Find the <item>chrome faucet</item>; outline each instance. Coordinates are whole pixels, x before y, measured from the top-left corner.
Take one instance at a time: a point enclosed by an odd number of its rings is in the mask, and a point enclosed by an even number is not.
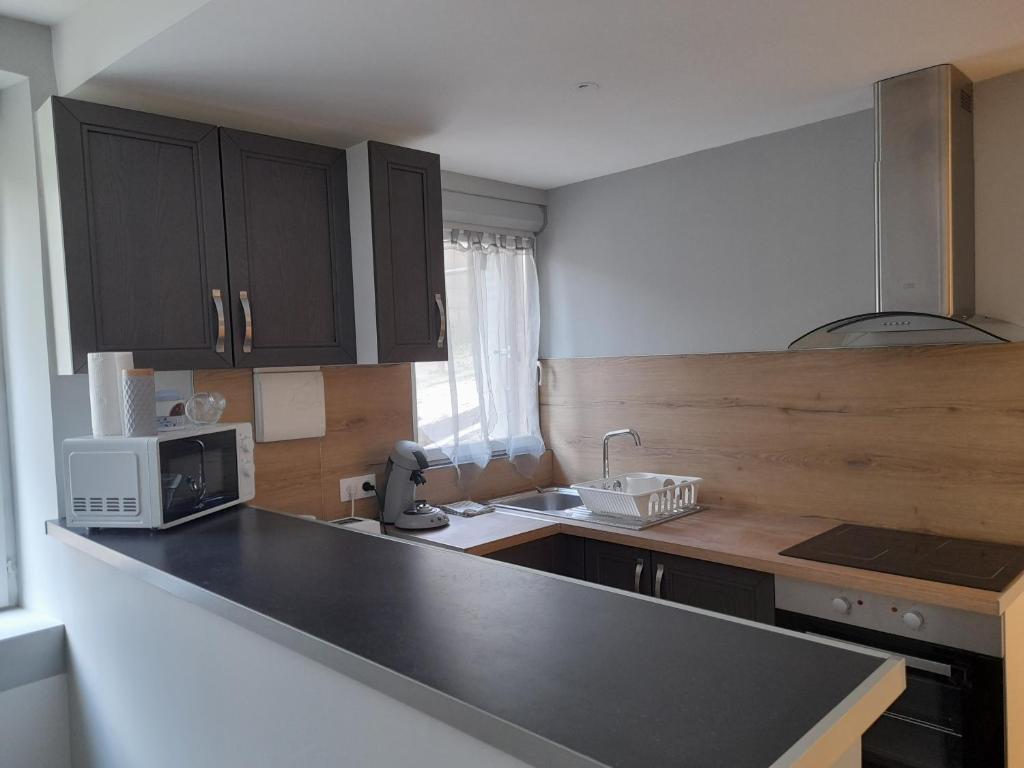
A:
[[[603,441],[603,478],[608,478],[610,474],[609,469],[609,444],[610,438],[621,435],[631,435],[637,447],[641,446],[641,440],[639,435],[633,428],[624,428],[607,432],[604,436]]]

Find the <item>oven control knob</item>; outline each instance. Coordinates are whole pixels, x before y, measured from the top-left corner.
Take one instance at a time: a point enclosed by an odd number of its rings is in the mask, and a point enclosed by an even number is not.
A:
[[[918,630],[922,628],[924,624],[924,618],[920,612],[916,611],[907,611],[902,616],[902,623],[908,628],[912,630]]]
[[[253,478],[253,466],[251,462],[245,462],[241,464],[241,472],[244,477],[249,478]]]
[[[835,612],[844,615],[849,614],[851,610],[852,606],[851,602],[846,598],[842,597],[836,597],[832,599],[832,607]]]
[[[248,453],[252,452],[254,447],[253,440],[250,436],[243,436],[241,439],[241,445],[243,452]]]

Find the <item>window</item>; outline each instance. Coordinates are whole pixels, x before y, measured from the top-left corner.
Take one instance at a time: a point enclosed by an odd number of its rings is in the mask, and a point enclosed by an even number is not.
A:
[[[473,463],[483,467],[494,453],[540,456],[544,449],[539,426],[537,378],[539,331],[539,306],[533,238],[452,229],[446,233],[445,256],[449,350],[448,362],[415,363],[417,436],[433,461],[446,458],[456,464]]]

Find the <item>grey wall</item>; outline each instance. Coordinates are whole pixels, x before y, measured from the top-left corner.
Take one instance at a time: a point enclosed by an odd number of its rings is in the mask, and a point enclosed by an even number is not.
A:
[[[17,539],[17,576],[21,587],[20,600],[26,607],[54,615],[59,610],[52,556],[56,546],[42,535],[43,521],[56,511],[45,289],[32,114],[32,109],[53,92],[55,83],[50,50],[50,31],[45,27],[0,17],[0,346],[8,405],[7,426],[11,443],[11,475]],[[68,709],[65,675],[59,674],[0,691],[0,764],[17,768],[69,766]],[[33,637],[20,638],[23,653],[36,653],[39,649]]]
[[[979,312],[1024,325],[1024,70],[975,84],[975,143],[977,308]]]
[[[28,78],[30,83],[33,109],[37,107],[48,97],[57,91],[51,48],[51,35],[49,27],[0,16],[0,71],[10,72]]]
[[[799,335],[832,319],[874,309],[873,222],[873,118],[870,110],[551,190],[548,195],[548,225],[537,240],[542,313],[541,357],[640,355],[781,349]]]

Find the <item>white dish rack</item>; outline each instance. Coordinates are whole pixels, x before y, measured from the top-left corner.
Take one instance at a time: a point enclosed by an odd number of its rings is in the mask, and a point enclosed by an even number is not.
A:
[[[572,489],[578,492],[584,505],[594,514],[638,520],[643,522],[668,516],[678,516],[682,513],[698,510],[697,497],[702,478],[697,477],[643,473],[628,473],[611,477],[572,485]]]

